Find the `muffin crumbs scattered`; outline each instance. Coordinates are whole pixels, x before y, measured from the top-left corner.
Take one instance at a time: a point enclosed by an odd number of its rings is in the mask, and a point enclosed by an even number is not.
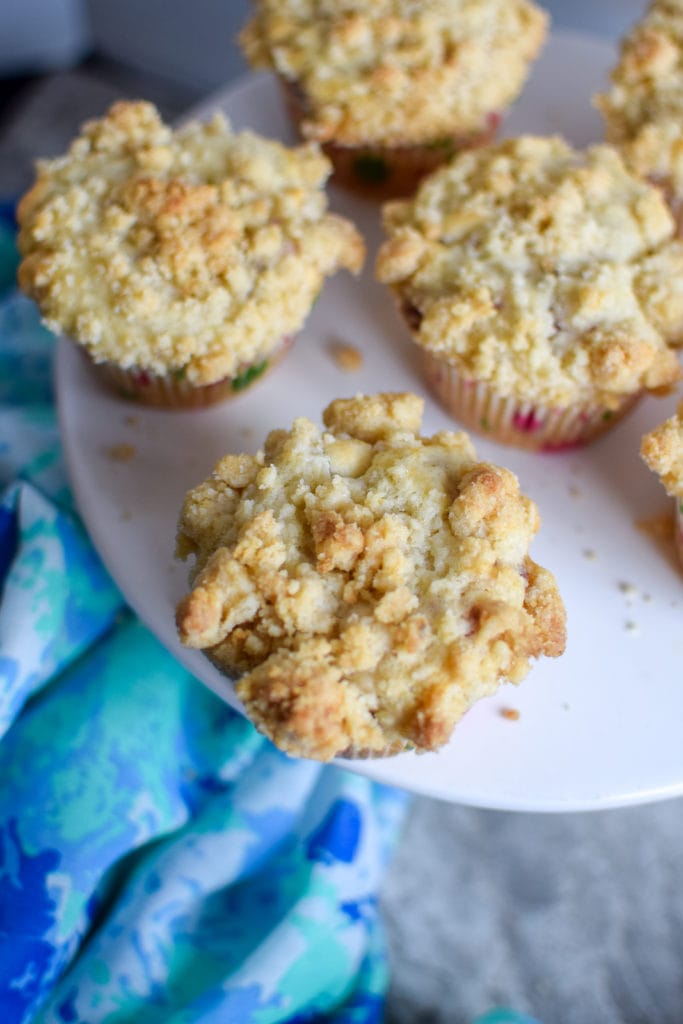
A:
[[[363,367],[363,357],[361,352],[354,346],[348,343],[340,342],[334,342],[329,346],[329,350],[336,365],[342,370],[348,372],[357,372]]]
[[[635,521],[636,528],[641,532],[657,540],[673,538],[673,530],[674,528],[670,509],[665,512],[656,514],[656,515]]]
[[[116,444],[104,449],[105,455],[114,462],[129,462],[136,456],[137,451],[134,445],[124,442]]]

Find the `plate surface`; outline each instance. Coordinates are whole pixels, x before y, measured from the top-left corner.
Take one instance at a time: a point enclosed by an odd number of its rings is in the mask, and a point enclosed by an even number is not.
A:
[[[457,728],[452,742],[438,753],[347,764],[372,778],[435,797],[491,808],[548,811],[590,809],[657,799],[683,792],[683,630],[681,626],[683,584],[671,552],[635,522],[668,514],[670,506],[660,485],[638,458],[640,435],[671,413],[676,401],[671,399],[647,401],[613,432],[583,452],[536,456],[475,438],[480,457],[511,467],[540,508],[543,522],[531,554],[556,574],[568,611],[569,642],[564,658],[539,662],[519,687],[508,686],[470,711]],[[369,251],[366,272],[359,282],[343,272],[328,282],[292,352],[273,373],[244,395],[221,407],[201,412],[168,413],[134,407],[103,392],[77,349],[62,338],[58,349],[57,384],[63,442],[80,510],[102,557],[130,604],[156,635],[202,682],[238,708],[232,687],[200,653],[181,649],[174,632],[174,606],[186,588],[187,569],[173,558],[176,519],[185,491],[207,477],[217,459],[228,451],[256,451],[268,431],[304,414],[319,422],[322,408],[334,397],[381,390],[413,390],[426,396],[425,433],[456,427],[421,385],[413,346],[384,289],[372,280],[372,266],[380,235],[377,209],[335,192],[331,206],[355,219],[366,235]],[[553,36],[506,125],[506,132],[561,132],[579,146],[600,139],[600,121],[590,105],[590,95],[602,87],[614,56],[609,47],[583,36]],[[209,101],[196,112],[202,116],[220,106],[236,125],[292,140],[272,79],[257,75]],[[354,345],[364,356],[361,371],[345,373],[333,360],[330,347],[341,341]],[[134,453],[127,461],[112,457],[113,447],[131,445]],[[516,720],[504,714],[510,708],[520,713]]]

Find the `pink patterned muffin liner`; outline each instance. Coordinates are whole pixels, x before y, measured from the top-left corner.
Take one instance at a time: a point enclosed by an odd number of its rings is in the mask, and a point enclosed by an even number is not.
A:
[[[422,350],[425,377],[433,391],[448,411],[466,427],[502,443],[526,449],[548,452],[558,452],[578,447],[594,439],[607,430],[633,407],[641,396],[641,392],[625,396],[617,408],[611,409],[594,402],[575,403],[562,409],[532,402],[522,402],[511,396],[502,396],[486,383],[462,377],[454,366]]]

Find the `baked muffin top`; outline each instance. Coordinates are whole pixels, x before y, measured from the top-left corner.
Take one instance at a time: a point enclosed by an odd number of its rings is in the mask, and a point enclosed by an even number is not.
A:
[[[179,521],[178,555],[195,557],[191,592],[178,604],[177,625],[183,644],[202,649],[226,673],[243,673],[236,690],[254,723],[287,753],[323,760],[362,752],[387,753],[408,745],[431,751],[447,741],[456,722],[476,699],[493,692],[501,680],[521,681],[533,656],[561,654],[565,640],[565,613],[552,575],[528,558],[529,543],[540,525],[536,506],[519,492],[518,481],[510,471],[478,461],[466,434],[443,432],[427,438],[419,435],[423,401],[412,394],[382,394],[334,401],[323,412],[324,432],[307,419],[298,418],[290,431],[273,430],[258,455],[229,455],[219,462],[210,478],[187,494]]]
[[[481,130],[487,115],[507,106],[519,93],[529,66],[545,39],[547,16],[529,0],[376,0],[255,0],[256,13],[239,36],[245,53],[252,66],[271,68],[286,80],[299,85],[309,109],[301,127],[306,138],[354,146],[368,142],[392,145],[437,141],[455,133]]]
[[[677,413],[645,436],[641,444],[641,454],[648,467],[659,475],[668,493],[677,499],[683,499],[683,401],[678,408]]]
[[[681,374],[669,344],[683,337],[683,247],[672,240],[675,224],[659,191],[628,173],[618,152],[607,146],[595,146],[580,154],[558,137],[525,136],[461,155],[427,179],[412,199],[385,205],[384,222],[388,238],[378,253],[377,275],[395,290],[420,345],[456,366],[463,376],[489,382],[499,393],[562,408],[577,401],[594,401],[613,409],[625,394],[667,387]]]
[[[608,139],[620,147],[630,165],[640,174],[661,180],[680,198],[683,194],[683,0],[654,0],[643,18],[623,40],[619,62],[611,74],[612,85],[609,91],[596,97],[594,101],[605,117]]]
[[[314,144],[290,149],[249,132],[233,133],[223,117],[170,130],[149,102],[119,102],[102,119],[87,122],[65,156],[37,163],[37,181],[19,205],[20,286],[36,299],[50,328],[67,332],[85,345],[94,359],[158,373],[181,372],[193,383],[204,384],[235,375],[243,366],[269,354],[281,337],[299,329],[326,275],[343,266],[357,272],[365,254],[362,241],[352,224],[327,212],[323,186],[332,168]]]

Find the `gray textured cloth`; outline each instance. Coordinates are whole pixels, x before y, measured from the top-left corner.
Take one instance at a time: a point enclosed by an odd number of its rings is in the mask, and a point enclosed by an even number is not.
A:
[[[504,813],[451,806],[421,798],[414,803],[408,825],[385,886],[384,905],[393,970],[387,1024],[465,1024],[493,1005],[507,1004],[548,1024],[679,1024],[683,1019],[683,893],[680,862],[683,843],[683,804],[679,799],[649,806],[581,814],[539,815]]]

